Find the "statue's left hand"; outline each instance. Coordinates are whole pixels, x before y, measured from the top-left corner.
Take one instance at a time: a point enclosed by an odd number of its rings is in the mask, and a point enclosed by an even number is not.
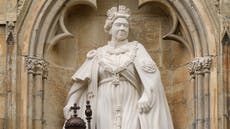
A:
[[[137,104],[139,112],[142,113],[146,113],[150,111],[153,106],[153,98],[151,94],[146,94],[148,93],[144,92],[143,93]]]
[[[71,115],[70,109],[71,105],[66,105],[63,109],[65,119],[67,120],[70,119],[72,114]]]

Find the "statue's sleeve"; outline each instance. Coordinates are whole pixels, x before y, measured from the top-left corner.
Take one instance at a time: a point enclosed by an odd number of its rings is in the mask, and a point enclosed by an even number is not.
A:
[[[80,67],[74,74],[72,77],[73,80],[75,81],[79,80],[84,81],[90,80],[92,65],[92,60],[88,60],[88,58]]]
[[[145,49],[141,44],[138,44],[138,49],[136,55],[136,57],[134,61],[135,67],[141,80],[143,87],[144,85],[144,90],[150,91],[152,95],[153,102],[153,106],[149,112],[145,113],[139,114],[140,123],[141,125],[141,129],[173,129],[173,126],[171,117],[169,109],[163,87],[160,75],[160,72],[155,63]]]
[[[151,57],[147,52],[143,45],[139,43],[138,45],[138,49],[136,55],[136,57],[134,61],[135,67],[137,71],[143,85],[145,90],[149,90],[152,91],[159,86],[162,86],[158,84],[162,82],[161,81],[160,73],[155,63]]]
[[[91,73],[93,69],[95,60],[96,60],[96,55],[97,51],[96,50],[92,50],[87,53],[87,58],[86,60],[82,65],[72,77],[73,80],[75,81],[79,80],[83,81],[87,81],[87,80],[89,81],[91,77]]]
[[[74,82],[74,83],[71,88],[68,94],[68,96],[67,100],[69,100],[71,96],[81,89],[85,89],[87,87],[83,87],[88,85],[92,79],[92,75],[94,64],[96,59],[94,58],[96,58],[94,54],[95,54],[94,52],[90,51],[87,55],[87,59],[85,61],[80,67],[74,74],[72,77],[72,78]]]

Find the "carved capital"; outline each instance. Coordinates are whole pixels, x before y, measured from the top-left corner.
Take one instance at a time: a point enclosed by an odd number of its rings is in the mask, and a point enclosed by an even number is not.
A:
[[[202,74],[210,72],[210,70],[212,62],[212,58],[211,56],[208,56],[204,57],[197,57],[193,59],[195,60],[192,60],[189,64],[189,71],[192,78],[194,78],[196,74]]]
[[[31,74],[36,75],[40,75],[44,78],[47,78],[48,74],[48,67],[47,69],[48,63],[43,59],[38,59],[40,58],[26,56],[25,59],[25,68],[26,68],[28,73]]]

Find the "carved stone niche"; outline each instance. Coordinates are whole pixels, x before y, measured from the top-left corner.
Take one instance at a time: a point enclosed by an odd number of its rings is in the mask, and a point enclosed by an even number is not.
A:
[[[175,128],[181,129],[192,128],[192,123],[194,119],[193,109],[194,105],[193,96],[193,84],[188,80],[190,79],[186,64],[190,61],[193,49],[190,44],[190,40],[184,26],[179,22],[178,17],[175,12],[167,1],[168,0],[153,0],[153,2],[147,2],[143,4],[138,3],[138,0],[127,0],[119,3],[130,7],[132,15],[131,15],[129,40],[131,41],[136,40],[142,43],[148,51],[157,64],[161,72],[162,80],[164,85]],[[113,6],[117,5],[117,0],[97,0],[97,10],[90,3],[71,3],[71,0],[65,4],[65,5],[60,11],[59,15],[53,20],[53,24],[51,25],[45,46],[45,58],[49,63],[49,76],[48,76],[45,88],[44,110],[44,118],[46,122],[45,129],[53,129],[62,128],[64,120],[62,108],[65,104],[65,99],[71,85],[71,76],[75,71],[84,61],[88,51],[99,47],[106,44],[109,39],[108,35],[104,31],[104,26],[106,11]],[[50,105],[55,105],[55,108],[50,108]]]

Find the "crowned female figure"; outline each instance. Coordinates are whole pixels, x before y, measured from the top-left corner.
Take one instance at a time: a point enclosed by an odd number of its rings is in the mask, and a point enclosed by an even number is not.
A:
[[[70,108],[75,102],[83,108],[79,111],[79,115],[84,119],[84,107],[86,100],[90,100],[92,105],[93,115],[91,128],[96,129],[173,129],[172,121],[169,109],[163,87],[160,75],[160,72],[155,63],[141,43],[134,41],[128,42],[130,10],[126,7],[121,5],[118,7],[113,7],[107,11],[107,18],[104,27],[105,31],[111,35],[111,40],[106,45],[95,50],[92,50],[88,52],[86,61],[83,64],[72,77],[74,83],[69,92],[66,105],[64,108],[64,115],[66,119],[69,119],[71,115]]]

